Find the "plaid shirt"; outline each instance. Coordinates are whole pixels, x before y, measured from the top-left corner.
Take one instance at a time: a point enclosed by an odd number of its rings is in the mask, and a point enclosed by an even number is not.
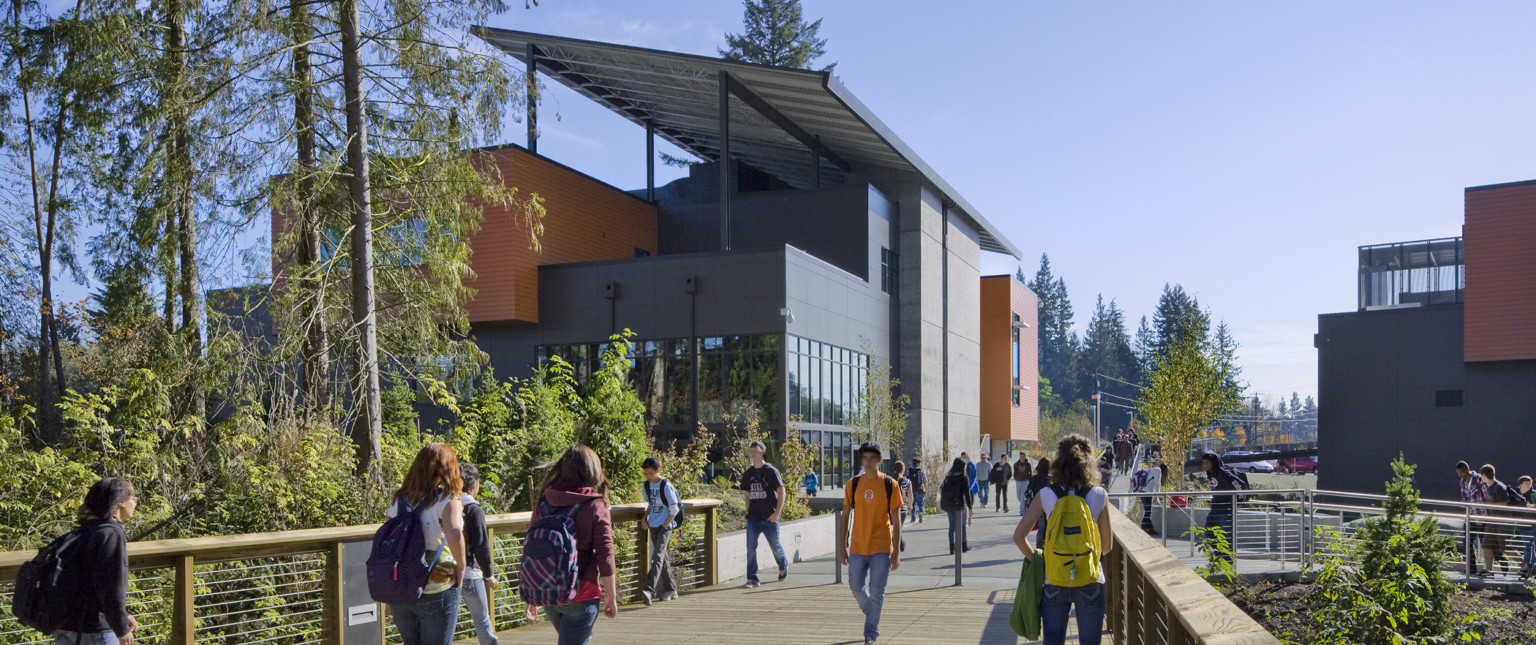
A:
[[[1486,503],[1487,486],[1480,475],[1475,474],[1459,481],[1461,500],[1464,502],[1481,504]],[[1486,509],[1474,508],[1469,512],[1474,515],[1487,515]]]

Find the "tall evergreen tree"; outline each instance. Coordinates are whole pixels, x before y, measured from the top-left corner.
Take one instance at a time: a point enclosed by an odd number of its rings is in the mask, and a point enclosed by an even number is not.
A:
[[[1136,358],[1139,375],[1150,373],[1155,364],[1157,338],[1147,318],[1144,314],[1140,319],[1139,325],[1135,334],[1132,347]]]
[[[1155,336],[1153,346],[1154,354],[1160,354],[1188,334],[1194,333],[1203,337],[1209,330],[1209,317],[1203,314],[1196,299],[1185,291],[1182,286],[1165,284],[1152,318],[1152,325]]]
[[[1099,294],[1093,315],[1084,334],[1080,357],[1080,385],[1083,389],[1079,394],[1079,398],[1086,398],[1093,393],[1093,384],[1099,375],[1134,383],[1137,379],[1135,359],[1125,325],[1124,314],[1112,299],[1106,307],[1102,294]],[[1118,385],[1108,386],[1101,383],[1101,389],[1115,391],[1129,386]]]
[[[1070,397],[1077,392],[1077,380],[1074,368],[1074,358],[1078,349],[1076,336],[1072,329],[1073,311],[1064,280],[1053,275],[1048,255],[1043,253],[1039,267],[1034,278],[1026,284],[1036,295],[1039,301],[1037,320],[1038,325],[1039,365],[1040,375],[1049,380],[1056,392]]]
[[[717,51],[725,59],[759,64],[807,69],[819,58],[825,54],[826,41],[818,36],[821,18],[809,23],[803,19],[800,0],[744,0],[744,31],[739,34],[726,34],[727,47]],[[821,71],[829,71],[834,67],[835,63],[823,67]]]

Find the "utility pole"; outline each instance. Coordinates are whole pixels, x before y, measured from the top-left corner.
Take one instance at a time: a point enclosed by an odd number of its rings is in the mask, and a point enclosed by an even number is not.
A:
[[[1094,396],[1094,406],[1095,412],[1094,416],[1095,420],[1095,430],[1096,442],[1102,443],[1103,432],[1101,420],[1101,404],[1102,400],[1101,391],[1101,381],[1096,379],[1095,385],[1096,389]]]

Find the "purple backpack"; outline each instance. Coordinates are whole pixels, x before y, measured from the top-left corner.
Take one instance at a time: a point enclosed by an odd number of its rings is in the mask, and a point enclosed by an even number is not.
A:
[[[519,579],[519,595],[526,604],[534,606],[553,606],[569,603],[575,598],[579,582],[578,545],[576,534],[576,515],[585,502],[565,507],[554,507],[540,500],[541,517],[531,525],[523,541]]]
[[[403,499],[397,502],[397,514],[382,525],[373,538],[372,549],[366,564],[367,577],[370,596],[374,601],[389,604],[409,603],[420,599],[432,569],[441,555],[442,547],[436,549],[429,562],[427,558],[420,515],[422,508],[431,505],[425,501],[416,508],[410,508]]]

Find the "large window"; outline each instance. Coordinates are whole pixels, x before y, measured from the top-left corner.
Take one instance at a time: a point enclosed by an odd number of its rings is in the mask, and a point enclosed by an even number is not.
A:
[[[895,295],[897,288],[897,284],[898,258],[896,253],[887,248],[881,247],[881,289],[884,293]]]
[[[720,423],[728,411],[737,412],[756,407],[761,419],[773,424],[779,417],[779,355],[780,337],[776,335],[703,337],[691,342],[687,339],[638,340],[632,343],[631,378],[645,407],[648,423],[662,425],[691,425],[693,410],[693,380],[695,364],[698,372],[698,410],[700,423]],[[536,353],[540,362],[558,355],[572,365],[578,382],[583,383],[600,367],[604,344],[541,345]]]
[[[844,425],[851,423],[856,415],[856,408],[863,397],[869,366],[868,356],[862,353],[804,338],[787,336],[790,394],[789,393],[790,416],[799,416],[801,421],[814,424]]]
[[[1011,339],[1012,343],[1011,361],[1012,365],[1011,396],[1013,408],[1021,405],[1020,393],[1021,382],[1020,339],[1020,317],[1017,313],[1012,315]]]

